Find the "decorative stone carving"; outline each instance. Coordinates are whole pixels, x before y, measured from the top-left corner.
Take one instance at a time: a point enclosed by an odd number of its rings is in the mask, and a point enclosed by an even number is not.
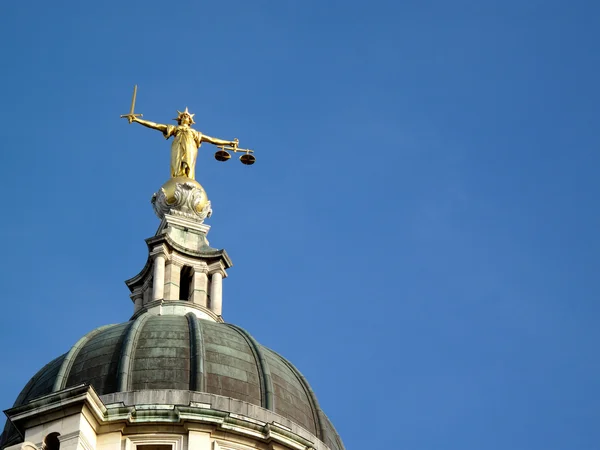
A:
[[[201,223],[212,214],[211,203],[208,199],[205,191],[197,181],[183,177],[172,178],[163,185],[158,192],[153,195],[151,202],[156,214],[160,219],[164,218],[165,214],[180,216],[197,221]]]

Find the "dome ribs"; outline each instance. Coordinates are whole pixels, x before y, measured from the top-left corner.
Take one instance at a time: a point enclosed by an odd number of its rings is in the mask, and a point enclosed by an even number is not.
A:
[[[26,385],[14,405],[20,406],[35,398],[85,383],[92,386],[105,402],[112,403],[114,398],[121,398],[133,402],[169,402],[173,399],[184,399],[210,405],[217,411],[225,410],[254,417],[261,421],[262,414],[275,414],[284,426],[301,429],[323,443],[331,450],[344,450],[343,444],[331,422],[321,409],[313,391],[304,377],[291,362],[270,349],[261,345],[243,328],[199,317],[196,312],[181,308],[158,315],[142,311],[128,322],[101,327],[90,332],[78,341],[64,354],[43,367]],[[8,421],[0,440],[0,448],[20,442],[24,439]],[[189,405],[187,400],[180,405]],[[149,398],[144,391],[151,393]]]
[[[135,349],[135,345],[142,327],[151,316],[148,314],[142,314],[135,319],[127,330],[125,339],[123,341],[117,376],[117,391],[124,392],[129,390],[131,383],[131,375],[133,363],[133,353]]]
[[[311,404],[311,408],[313,412],[313,418],[315,422],[316,430],[316,434],[318,438],[324,441],[326,433],[320,415],[320,407],[315,394],[305,377],[302,374],[293,364],[273,350],[269,350],[273,353],[278,356],[283,363],[294,373],[304,390]]]
[[[255,339],[245,330],[237,326],[230,324],[225,325],[236,331],[245,339],[254,355],[259,371],[258,370],[262,389],[261,388],[262,405],[263,407],[272,411],[275,411],[274,397],[274,390],[270,370],[262,352],[261,347]]]
[[[172,314],[156,315],[148,313],[150,317],[138,331],[131,356],[131,366],[129,378],[128,391],[160,389],[189,390],[190,386],[190,376],[192,371],[190,350],[191,342],[189,322],[184,314]]]
[[[262,406],[264,402],[262,381],[257,358],[246,338],[236,330],[231,328],[224,324],[198,319],[202,326],[203,341],[205,345],[205,359],[204,364],[207,392],[247,401],[258,406]]]
[[[114,325],[105,325],[89,332],[76,342],[76,344],[70,349],[62,363],[52,389],[52,392],[56,392],[66,388],[67,380],[76,358],[82,349],[91,339],[102,331],[113,326]]]
[[[197,319],[196,315],[191,312],[185,315],[189,323],[190,339],[190,390],[195,391],[206,392],[206,380],[204,374],[205,346],[203,340],[201,321]]]
[[[109,392],[113,392],[117,389],[118,370],[122,346],[132,321],[114,325],[91,337],[76,356],[70,370],[66,373],[67,379],[65,387],[72,387],[84,383],[92,385],[99,395]]]
[[[13,407],[19,406],[24,404],[31,399],[30,393],[35,390],[37,384],[39,380],[47,375],[48,369],[60,359],[66,356],[63,354],[51,361],[40,369],[29,381],[23,389],[19,395],[14,403]],[[42,395],[50,392],[44,392]]]

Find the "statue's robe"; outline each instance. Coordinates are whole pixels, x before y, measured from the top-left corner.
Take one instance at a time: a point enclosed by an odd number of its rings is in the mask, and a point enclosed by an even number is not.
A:
[[[171,177],[175,177],[184,176],[195,180],[195,166],[198,150],[201,144],[202,137],[201,133],[189,127],[181,126],[166,125],[166,130],[163,134],[167,139],[174,135],[174,140],[171,149]]]

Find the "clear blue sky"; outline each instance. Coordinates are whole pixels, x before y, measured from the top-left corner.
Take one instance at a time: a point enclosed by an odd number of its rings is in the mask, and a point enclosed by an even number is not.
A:
[[[169,175],[169,145],[160,134],[118,118],[129,109],[132,85],[139,84],[137,109],[145,118],[167,124],[186,105],[196,114],[196,128],[214,137],[239,138],[241,145],[256,149],[258,162],[250,169],[233,160],[225,164],[215,162],[211,145],[201,147],[196,175],[213,201],[210,244],[227,250],[235,263],[224,285],[224,318],[247,329],[262,343],[285,355],[306,375],[349,450],[371,448],[426,450],[593,450],[600,446],[600,314],[599,237],[600,2],[589,0],[423,1],[152,1],[5,1],[0,6],[1,83],[0,174],[3,185],[0,341],[2,348],[0,408],[8,409],[27,380],[46,362],[69,349],[83,334],[101,325],[126,321],[133,310],[123,281],[139,272],[146,259],[145,239],[159,226],[148,200]]]

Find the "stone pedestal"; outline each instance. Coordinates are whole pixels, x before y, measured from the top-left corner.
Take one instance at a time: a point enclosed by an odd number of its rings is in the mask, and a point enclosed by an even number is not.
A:
[[[202,186],[195,180],[184,177],[176,177],[168,180],[152,198],[151,201],[155,212],[160,219],[163,219],[166,214],[176,215],[188,218],[192,220],[201,222],[212,215],[211,204]]]

